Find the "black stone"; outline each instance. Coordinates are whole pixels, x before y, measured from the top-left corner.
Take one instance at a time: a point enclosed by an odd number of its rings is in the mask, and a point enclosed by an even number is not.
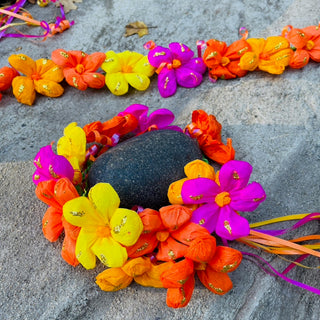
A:
[[[146,208],[158,209],[161,207],[169,204],[167,196],[168,187],[172,182],[185,177],[184,171],[184,167],[187,163],[196,159],[202,159],[202,154],[199,148],[197,141],[192,139],[183,133],[170,130],[160,130],[149,132],[127,140],[110,149],[99,157],[93,164],[89,171],[88,180],[90,188],[99,182],[105,182],[110,183],[117,192],[121,200],[121,207],[126,208],[132,208],[135,204]]]

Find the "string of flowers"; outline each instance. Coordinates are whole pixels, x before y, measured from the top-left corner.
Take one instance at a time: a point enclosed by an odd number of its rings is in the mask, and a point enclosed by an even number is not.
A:
[[[222,79],[226,80],[244,76],[250,71],[259,70],[278,75],[282,74],[287,66],[296,69],[302,68],[308,64],[310,60],[320,63],[320,26],[310,26],[300,29],[289,25],[283,28],[281,36],[271,36],[266,39],[260,38],[248,38],[248,32],[244,28],[240,29],[241,39],[234,42],[228,46],[225,42],[213,39],[197,42],[198,57],[194,57],[194,53],[187,45],[176,42],[169,44],[169,48],[158,46],[152,41],[147,42],[144,47],[149,50],[147,57],[135,52],[126,51],[118,53],[111,51],[104,53],[99,52],[88,54],[78,50],[68,51],[57,49],[52,52],[51,60],[45,59],[34,60],[23,54],[11,55],[8,60],[15,72],[10,71],[5,67],[0,69],[0,90],[4,91],[12,86],[14,95],[21,104],[33,105],[35,100],[35,91],[49,97],[57,97],[63,94],[63,88],[54,84],[64,80],[71,86],[82,91],[88,87],[102,89],[105,84],[114,95],[122,95],[128,92],[129,85],[140,91],[146,90],[154,73],[158,74],[158,86],[161,97],[171,97],[176,91],[178,86],[189,88],[198,87],[203,80],[204,73],[208,70],[209,78],[212,82]]]
[[[87,124],[82,128],[71,122],[65,129],[64,134],[57,142],[57,155],[53,150],[53,144],[42,147],[33,160],[36,170],[33,176],[37,197],[49,206],[42,220],[43,235],[51,242],[57,241],[64,233],[61,255],[66,262],[75,267],[80,264],[86,269],[92,269],[96,267],[97,259],[108,268],[97,276],[96,283],[104,291],[118,291],[128,286],[133,280],[140,285],[167,289],[167,306],[174,308],[186,307],[192,296],[196,275],[204,286],[215,294],[222,295],[231,290],[233,285],[229,274],[240,266],[243,255],[252,257],[266,265],[262,269],[291,283],[318,294],[320,290],[288,278],[286,274],[296,265],[303,266],[301,262],[309,255],[320,257],[320,243],[307,244],[320,239],[320,235],[308,235],[299,239],[285,240],[278,237],[307,223],[320,219],[320,213],[287,216],[250,225],[248,221],[239,214],[243,211],[253,211],[267,198],[263,187],[257,182],[248,183],[253,169],[249,162],[234,160],[235,154],[230,137],[225,145],[221,138],[222,127],[215,117],[201,110],[193,111],[191,123],[183,129],[171,125],[175,115],[168,109],[159,109],[148,115],[148,107],[143,105],[131,105],[116,116],[104,122],[97,121]],[[220,164],[221,168],[217,173],[206,159],[193,161],[184,166],[185,178],[172,182],[168,189],[168,205],[157,210],[136,206],[132,208],[119,208],[120,202],[118,194],[110,184],[101,182],[89,188],[87,178],[91,165],[104,153],[126,140],[153,130],[164,130],[170,128],[185,134],[198,142],[200,148],[209,160]],[[298,255],[297,260],[292,262],[283,272],[279,272],[257,255],[230,247],[228,241],[234,240],[276,255]],[[257,230],[259,226],[296,219],[300,221],[290,228],[282,230]],[[217,245],[216,238],[220,238],[224,245]],[[69,73],[75,72],[70,64]],[[84,84],[79,77],[77,84]]]

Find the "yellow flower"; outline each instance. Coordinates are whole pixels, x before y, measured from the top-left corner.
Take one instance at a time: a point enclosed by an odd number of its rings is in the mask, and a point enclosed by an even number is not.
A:
[[[184,182],[190,179],[195,179],[200,177],[204,178],[208,178],[214,181],[216,177],[215,173],[214,168],[205,162],[201,160],[195,160],[190,162],[184,167],[184,171],[187,178],[181,179],[170,184],[168,191],[168,199],[171,204],[184,204],[181,195],[181,190]]]
[[[63,207],[63,214],[66,220],[70,223],[81,228],[76,245],[76,256],[80,263],[87,269],[91,269],[95,267],[96,263],[96,255],[103,264],[109,267],[122,267],[127,259],[127,250],[122,246],[130,246],[136,243],[143,229],[143,225],[139,216],[136,212],[128,209],[119,208],[120,200],[118,195],[109,183],[99,183],[90,189],[88,197],[81,197],[68,201]]]
[[[106,53],[106,59],[101,67],[106,73],[105,81],[107,86],[112,93],[116,95],[122,95],[128,92],[128,84],[140,91],[144,91],[149,87],[150,81],[149,77],[153,75],[155,69],[149,64],[148,57],[136,52],[125,51],[117,54],[111,50]]]
[[[11,55],[8,59],[11,66],[21,73],[25,74],[27,76],[18,76],[14,78],[12,83],[13,93],[18,101],[23,104],[32,105],[34,102],[36,96],[36,92],[49,97],[57,97],[62,95],[64,91],[63,87],[59,84],[64,78],[61,68],[52,61],[47,59],[40,59],[35,61],[29,57],[23,54],[19,54],[17,55]]]
[[[253,52],[248,52],[243,55],[240,60],[240,68],[244,70],[252,71],[256,69],[257,67],[261,70],[273,74],[280,74],[284,71],[286,66],[288,66],[293,53],[292,49],[290,49],[290,44],[286,38],[279,36],[275,36],[265,39],[257,39],[253,38],[246,41],[250,44]]]
[[[60,138],[57,144],[57,151],[58,155],[61,155],[68,159],[75,171],[74,178],[73,182],[76,184],[81,182],[82,178],[81,173],[82,168],[85,161],[86,151],[86,136],[84,131],[82,128],[78,127],[76,121],[68,125],[64,130],[64,136]]]

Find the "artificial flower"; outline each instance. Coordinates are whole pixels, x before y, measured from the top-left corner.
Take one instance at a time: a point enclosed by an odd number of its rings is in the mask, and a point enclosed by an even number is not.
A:
[[[124,116],[131,115],[135,117],[138,121],[138,125],[136,129],[131,133],[137,134],[141,134],[147,131],[162,129],[167,130],[173,130],[181,132],[183,130],[179,127],[170,125],[174,120],[175,116],[170,110],[163,108],[158,109],[154,111],[148,116],[148,111],[149,109],[146,105],[137,104],[131,105],[123,111],[118,114],[118,116]]]
[[[207,43],[207,47],[205,51],[203,56],[203,60],[206,65],[209,69],[209,75],[213,80],[217,80],[218,78],[225,79],[230,79],[238,77],[242,77],[246,75],[247,71],[241,69],[239,65],[240,58],[247,52],[251,52],[251,47],[245,39],[241,39],[236,41],[229,46],[225,42],[219,41],[215,39],[210,39]]]
[[[169,206],[163,207],[158,211],[150,209],[145,209],[139,214],[144,226],[143,232],[135,245],[127,248],[128,256],[132,258],[138,257],[152,252],[158,246],[158,251],[156,255],[156,258],[161,261],[168,261],[177,259],[183,257],[189,247],[171,236],[177,230],[183,227],[190,219],[192,214],[191,210],[183,206],[177,205],[171,205]]]
[[[243,161],[232,160],[223,165],[219,173],[219,184],[212,180],[207,178],[198,178],[185,181],[182,188],[181,194],[184,203],[189,204],[204,204],[194,211],[192,216],[191,221],[205,227],[211,234],[214,230],[217,235],[228,240],[232,240],[249,234],[250,229],[248,221],[244,218],[238,215],[237,211],[253,211],[264,201],[266,196],[262,187],[259,183],[255,182],[248,184],[252,170],[252,166],[248,163]]]
[[[14,69],[9,67],[4,67],[0,68],[0,91],[4,91],[9,89],[11,87],[13,79],[20,74]],[[0,95],[0,102],[2,98],[1,92]]]
[[[59,139],[57,145],[57,153],[65,157],[71,164],[74,169],[74,175],[73,182],[76,184],[80,183],[82,179],[81,171],[85,162],[86,156],[86,136],[84,130],[78,126],[76,122],[72,122],[64,130],[64,136]]]
[[[85,90],[89,87],[92,88],[99,89],[103,87],[105,83],[105,77],[100,73],[96,72],[102,64],[106,58],[105,53],[100,52],[96,52],[89,55],[83,52],[78,50],[72,51],[68,51],[61,49],[57,49],[52,52],[51,58],[56,64],[60,66],[63,72],[65,79],[69,85],[76,88],[80,90]]]
[[[70,200],[79,197],[78,193],[71,181],[67,178],[63,178],[58,180],[48,180],[40,182],[37,186],[35,192],[38,198],[49,206],[42,220],[42,228],[44,236],[50,241],[53,242],[57,240],[64,230],[64,239],[61,254],[64,260],[75,267],[79,263],[75,255],[75,250],[76,242],[80,229],[80,228],[70,225],[62,216],[62,208],[65,203]]]
[[[74,176],[74,170],[72,166],[68,160],[63,156],[55,154],[52,149],[52,145],[47,145],[49,146],[42,147],[37,154],[34,159],[34,165],[36,166],[36,170],[33,175],[33,181],[36,185],[40,182],[48,180],[57,180],[61,178],[65,177],[72,181]]]
[[[76,245],[76,255],[80,263],[87,269],[91,269],[95,267],[96,263],[96,255],[103,264],[109,267],[122,267],[127,258],[127,252],[124,246],[133,246],[142,232],[143,226],[140,218],[138,214],[132,210],[119,208],[120,200],[118,195],[109,183],[98,183],[89,190],[88,197],[81,197],[68,201],[63,207],[63,214],[66,220],[70,223],[81,228]]]
[[[168,199],[171,204],[178,204],[183,205],[183,200],[181,194],[183,183],[189,179],[193,179],[201,177],[210,179],[215,180],[215,173],[214,168],[207,163],[201,160],[197,159],[185,165],[184,170],[186,177],[171,183],[168,189]]]
[[[205,111],[201,110],[195,110],[192,114],[192,123],[185,128],[185,132],[193,138],[197,139],[201,150],[205,153],[204,154],[212,160],[220,164],[224,164],[228,161],[233,160],[235,156],[235,151],[232,145],[232,139],[228,138],[226,146],[221,140],[221,132],[222,126],[213,115],[208,115]]]
[[[183,87],[192,88],[201,84],[203,78],[202,74],[206,71],[206,67],[201,58],[193,58],[194,52],[188,47],[181,43],[175,42],[169,44],[169,48],[157,46],[148,52],[148,59],[151,65],[157,68],[158,78],[158,85],[159,91],[162,97],[168,97],[174,95],[177,89],[177,84]]]
[[[108,51],[106,54],[106,58],[101,67],[106,73],[105,80],[107,86],[112,93],[116,95],[122,95],[128,92],[129,84],[136,89],[140,91],[144,91],[149,87],[150,81],[149,77],[153,76],[154,68],[150,64],[147,57],[139,53],[135,52],[125,51],[117,54],[113,51]]]
[[[244,70],[253,71],[257,68],[263,71],[273,74],[282,74],[286,66],[288,66],[293,53],[288,40],[283,37],[279,36],[273,36],[266,39],[261,38],[259,39],[252,38],[247,40],[251,47],[253,51],[245,53],[240,60],[240,68]]]
[[[35,102],[36,92],[49,97],[58,97],[62,95],[64,91],[63,87],[59,84],[64,78],[61,68],[55,64],[52,60],[44,59],[40,59],[35,61],[31,58],[23,54],[16,55],[11,55],[8,59],[11,66],[21,73],[27,76],[17,76],[12,80],[13,93],[18,101],[24,104],[31,105]]]
[[[289,42],[293,45],[295,49],[290,61],[289,66],[293,68],[301,68],[305,66],[309,61],[311,59],[317,62],[320,62],[320,28],[317,26],[311,26],[301,29],[296,28],[292,28],[292,26],[288,26],[284,28],[282,35],[286,37]]]

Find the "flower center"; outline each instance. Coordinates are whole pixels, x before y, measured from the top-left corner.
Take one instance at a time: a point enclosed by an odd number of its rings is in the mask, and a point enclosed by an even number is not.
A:
[[[310,40],[308,41],[306,46],[307,50],[312,50],[313,49],[315,44],[314,43],[312,40]]]
[[[176,59],[174,59],[172,63],[173,64],[169,63],[168,62],[167,67],[169,70],[177,68],[181,66],[181,61]]]
[[[227,192],[223,192],[219,193],[215,198],[215,201],[218,206],[221,207],[222,207],[229,204],[231,201],[230,194]]]
[[[100,238],[107,238],[111,236],[111,230],[109,226],[104,226],[102,227],[98,227],[96,233],[97,231],[97,236]]]
[[[85,68],[82,64],[78,64],[75,69],[77,73],[82,74],[85,70]]]
[[[270,55],[266,53],[262,53],[259,55],[259,59],[264,60],[269,60],[270,59]]]
[[[132,67],[129,65],[126,65],[122,66],[122,72],[125,73],[131,73],[132,71]]]
[[[222,57],[221,62],[221,63],[223,67],[228,65],[230,63],[230,59],[227,57]]]
[[[31,78],[34,80],[40,80],[41,78],[41,76],[37,73],[35,73],[31,75]]]
[[[161,242],[166,241],[169,236],[169,232],[167,231],[160,231],[156,233],[156,237],[158,241],[159,240]]]

